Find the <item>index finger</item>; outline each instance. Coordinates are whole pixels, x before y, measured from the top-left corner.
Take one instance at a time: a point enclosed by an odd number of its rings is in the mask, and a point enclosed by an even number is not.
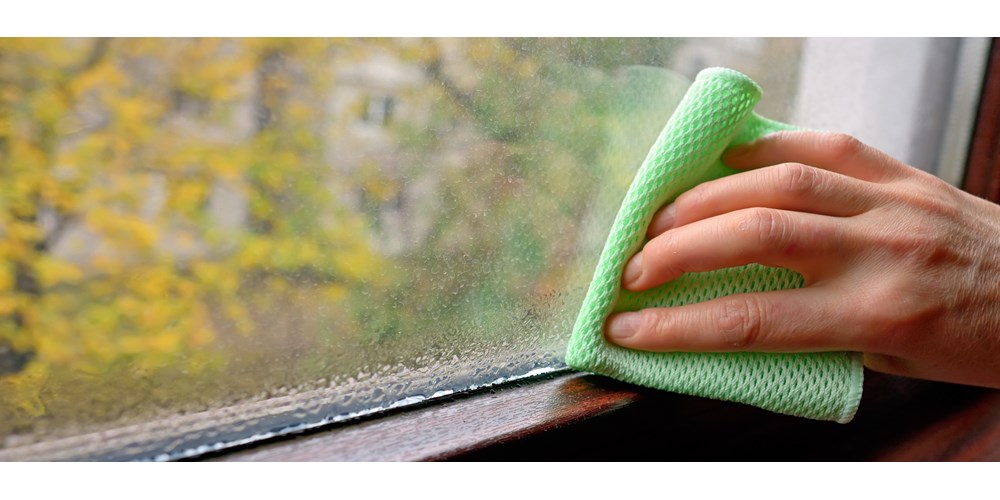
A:
[[[827,170],[863,180],[874,182],[888,182],[904,176],[910,167],[890,156],[846,134],[809,131],[783,131],[767,135],[753,142],[729,148],[723,156],[723,162],[731,168],[743,170],[765,167],[785,163],[799,163]]]

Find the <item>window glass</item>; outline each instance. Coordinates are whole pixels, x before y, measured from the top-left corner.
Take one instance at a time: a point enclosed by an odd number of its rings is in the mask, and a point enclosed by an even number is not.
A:
[[[0,43],[0,458],[175,458],[564,367],[560,359],[608,229],[633,174],[695,73],[706,66],[723,65],[745,72],[765,88],[759,112],[777,120],[848,131],[858,123],[829,110],[891,100],[898,125],[928,118],[910,113],[910,100],[946,97],[952,86],[905,78],[917,63],[894,64],[894,49],[932,62],[951,53],[930,41],[852,41],[837,52],[838,42],[791,39],[2,39]],[[863,93],[828,87],[838,60],[859,53],[894,78],[868,79]],[[886,135],[885,144],[913,144],[918,134],[942,135],[913,128]],[[877,131],[862,139],[881,145]],[[900,98],[898,85],[916,90]]]

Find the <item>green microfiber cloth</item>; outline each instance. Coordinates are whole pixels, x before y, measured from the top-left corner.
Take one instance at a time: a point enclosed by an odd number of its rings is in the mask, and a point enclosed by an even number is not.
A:
[[[621,289],[621,277],[625,262],[644,246],[647,227],[657,210],[697,184],[737,172],[721,163],[721,153],[731,145],[748,142],[774,131],[795,128],[760,116],[752,112],[762,93],[758,85],[745,75],[729,69],[711,68],[700,72],[653,145],[631,185],[614,222],[574,328],[565,361],[572,367],[605,375],[624,381],[669,391],[749,404],[779,413],[844,423],[851,421],[861,400],[863,374],[862,359],[860,353],[836,352],[810,353],[656,353],[628,349],[609,343],[602,334],[605,321],[611,313],[694,303],[734,294],[802,287],[803,278],[791,270],[753,265],[685,275],[657,288],[637,293]]]

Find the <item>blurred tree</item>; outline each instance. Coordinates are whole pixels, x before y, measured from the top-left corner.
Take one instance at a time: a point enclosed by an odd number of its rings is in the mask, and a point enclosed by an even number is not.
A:
[[[370,251],[361,220],[332,199],[328,185],[337,182],[318,156],[323,108],[314,105],[329,88],[329,66],[322,64],[333,42],[280,40],[2,39],[0,43],[0,254],[0,364],[0,412],[21,411],[31,418],[45,411],[36,396],[51,370],[98,372],[123,364],[135,369],[197,370],[212,359],[205,347],[223,331],[251,333],[253,303],[262,286],[268,287],[267,300],[280,302],[280,292],[305,281],[335,302],[352,283],[364,281],[379,259]],[[221,223],[215,206],[228,198],[248,204],[248,222]]]
[[[637,167],[613,141],[625,134],[646,137],[651,131],[623,130],[620,66],[666,62],[676,42],[661,40],[472,39],[330,40],[296,39],[0,39],[0,436],[29,430],[43,417],[56,422],[78,420],[84,407],[93,421],[134,415],[150,406],[203,408],[225,398],[258,394],[274,386],[355,373],[367,365],[414,359],[429,349],[460,351],[479,340],[535,334],[573,315],[572,307],[555,308],[550,298],[572,286],[582,299],[578,259],[590,266],[604,234],[584,249],[580,234],[589,214],[600,210],[609,218],[630,177],[614,169]],[[328,106],[343,89],[337,72],[375,59],[383,56],[422,75],[396,85],[397,94],[377,102],[360,97],[343,109]],[[388,155],[366,154],[358,165],[332,165],[328,149],[362,150],[368,146],[343,140],[352,120],[370,117],[378,104]],[[417,242],[396,253],[386,248],[394,230]],[[399,215],[403,225],[382,226],[387,210]],[[652,134],[662,125],[661,112],[653,118]],[[648,148],[643,138],[630,153]]]

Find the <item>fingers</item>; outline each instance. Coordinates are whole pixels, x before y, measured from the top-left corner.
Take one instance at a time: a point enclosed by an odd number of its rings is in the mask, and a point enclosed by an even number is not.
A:
[[[792,162],[804,164],[863,180],[874,182],[886,182],[905,176],[910,168],[886,154],[846,134],[800,131],[784,131],[765,136],[751,143],[730,148],[723,156],[724,163],[733,168],[745,170]]]
[[[736,211],[702,220],[676,228],[647,242],[643,250],[629,261],[623,273],[623,284],[628,290],[640,291],[655,287],[689,272],[699,272],[757,263],[768,266],[790,268],[804,275],[808,284],[823,275],[838,269],[844,260],[843,249],[853,247],[851,237],[845,234],[844,220],[821,215],[764,208],[750,208]]]
[[[836,319],[836,303],[822,287],[736,295],[684,306],[619,313],[610,317],[605,328],[606,337],[612,342],[626,348],[663,352],[720,352],[743,351],[770,352],[809,352],[843,350],[856,350],[854,338]]]
[[[654,237],[671,228],[736,210],[755,207],[764,207],[842,217],[852,216],[866,211],[879,203],[883,197],[878,185],[833,172],[819,169],[797,163],[787,163],[737,174],[701,184],[679,196],[674,203],[660,210],[654,217],[648,229],[648,237]]]
[[[866,243],[860,215],[884,204],[892,182],[911,175],[913,169],[847,135],[811,132],[780,132],[728,151],[723,159],[731,167],[747,171],[696,186],[656,213],[647,232],[651,239],[626,265],[622,279],[625,289],[640,291],[658,286],[689,272],[701,272],[755,263],[794,270],[805,276],[807,287],[800,289],[736,295],[696,304],[613,315],[606,325],[606,335],[611,341],[628,348],[656,351],[722,352],[731,351],[792,352],[807,351],[860,350],[861,331],[843,303],[844,292],[834,293],[838,277],[858,259]]]

